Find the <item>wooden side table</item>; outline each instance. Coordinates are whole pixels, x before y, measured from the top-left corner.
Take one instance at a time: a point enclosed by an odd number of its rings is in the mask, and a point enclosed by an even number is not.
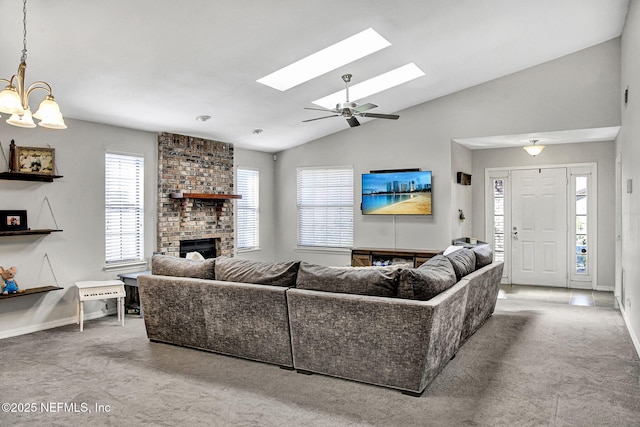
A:
[[[80,281],[75,283],[78,289],[78,322],[80,326],[80,331],[83,332],[84,308],[84,301],[93,300],[97,300],[117,298],[117,308],[118,320],[124,327],[124,298],[126,295],[123,282],[119,280],[109,280],[107,281]]]
[[[125,286],[130,289],[124,288],[131,293],[127,293],[129,302],[130,305],[132,300],[135,304],[137,302],[140,317],[143,317],[143,313],[142,306],[139,296],[137,280],[138,276],[143,275],[148,275],[152,272],[148,270],[143,272],[127,273],[119,274],[118,277],[124,282]],[[125,307],[128,308],[126,302]]]

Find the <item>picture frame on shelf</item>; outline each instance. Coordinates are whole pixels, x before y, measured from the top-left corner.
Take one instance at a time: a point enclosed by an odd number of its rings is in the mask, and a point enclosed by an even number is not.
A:
[[[10,149],[10,172],[15,173],[22,173],[42,175],[49,175],[53,176],[55,173],[55,149],[51,148],[37,147],[25,147],[14,145],[13,140]]]
[[[27,219],[27,210],[0,210],[0,231],[17,231],[28,230]]]

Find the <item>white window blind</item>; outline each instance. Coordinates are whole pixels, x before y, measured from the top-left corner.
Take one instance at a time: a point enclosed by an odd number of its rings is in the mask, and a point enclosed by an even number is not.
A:
[[[144,158],[140,156],[105,153],[105,239],[106,243],[105,254],[107,264],[143,261],[144,253],[144,196],[143,192],[144,186],[143,178],[144,174]]]
[[[243,197],[237,201],[237,246],[238,250],[247,249],[259,248],[259,171],[251,169],[237,168],[237,192]]]
[[[325,167],[327,168],[297,168],[297,202],[298,246],[329,247],[351,247],[353,243],[353,168]]]

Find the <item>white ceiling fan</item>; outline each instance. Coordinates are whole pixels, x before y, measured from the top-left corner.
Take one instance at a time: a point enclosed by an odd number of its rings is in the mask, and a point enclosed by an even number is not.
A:
[[[304,108],[310,110],[321,111],[335,113],[331,115],[305,120],[302,122],[308,122],[333,117],[343,116],[351,127],[359,126],[360,124],[355,116],[388,119],[396,120],[400,115],[369,113],[367,111],[377,107],[377,105],[371,103],[367,103],[360,105],[354,102],[349,102],[349,86],[352,76],[351,74],[345,74],[341,77],[346,86],[346,101],[342,103],[338,103],[334,109]]]

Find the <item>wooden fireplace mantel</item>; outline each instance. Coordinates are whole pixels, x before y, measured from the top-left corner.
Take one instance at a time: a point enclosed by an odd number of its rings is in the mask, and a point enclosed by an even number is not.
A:
[[[237,199],[241,199],[243,195],[227,194],[220,194],[198,193],[190,193],[174,192],[169,194],[169,197],[173,199],[201,199],[216,200]]]

